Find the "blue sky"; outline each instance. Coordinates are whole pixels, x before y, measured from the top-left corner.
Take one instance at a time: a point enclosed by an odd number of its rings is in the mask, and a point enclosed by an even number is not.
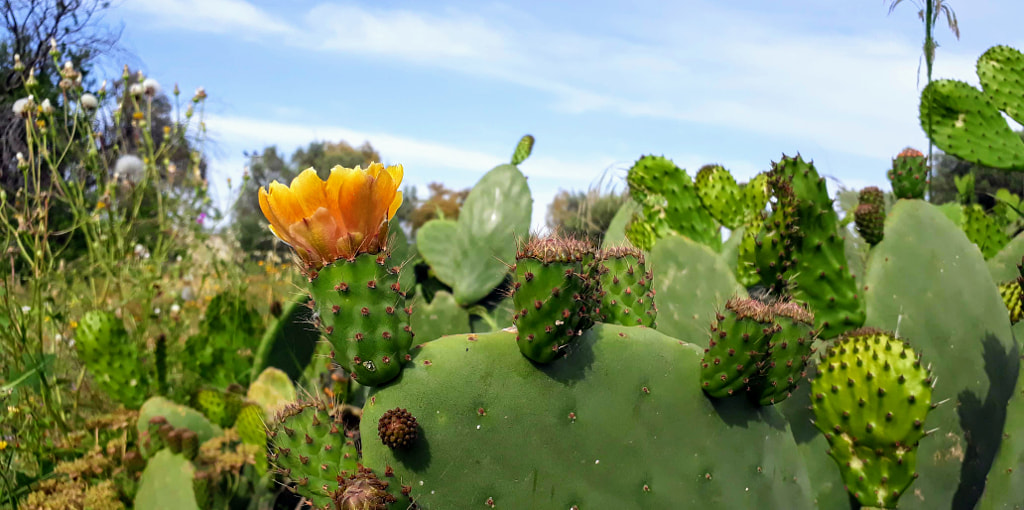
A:
[[[664,154],[692,174],[704,163],[719,162],[743,180],[766,168],[783,153],[813,157],[820,171],[851,187],[883,185],[890,159],[905,146],[927,147],[917,119],[919,89],[917,73],[923,31],[914,2],[907,0],[890,16],[883,0],[838,1],[800,0],[661,1],[411,2],[380,0],[370,2],[206,0],[124,0],[107,19],[125,24],[122,42],[139,60],[132,63],[170,88],[176,81],[186,93],[202,85],[209,95],[207,125],[214,143],[211,185],[221,205],[228,203],[227,176],[239,180],[246,161],[241,152],[277,144],[286,154],[312,140],[371,141],[387,162],[404,164],[407,183],[420,185],[439,180],[453,187],[469,186],[491,167],[507,161],[518,138],[528,132],[537,138],[533,156],[522,166],[534,195],[534,226],[542,225],[546,207],[558,189],[585,189],[606,174],[618,182],[635,158],[648,153]],[[959,41],[942,25],[934,75],[976,83],[974,61],[987,47],[1002,43],[1024,49],[1024,3],[1019,0],[953,1],[963,35]]]

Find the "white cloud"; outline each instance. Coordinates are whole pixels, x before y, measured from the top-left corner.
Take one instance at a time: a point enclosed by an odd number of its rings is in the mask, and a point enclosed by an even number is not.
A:
[[[226,33],[240,33],[247,36],[274,34],[289,34],[293,29],[288,24],[281,21],[271,14],[253,5],[245,0],[127,0],[122,6],[127,9],[149,17],[143,18],[155,25],[203,32]]]

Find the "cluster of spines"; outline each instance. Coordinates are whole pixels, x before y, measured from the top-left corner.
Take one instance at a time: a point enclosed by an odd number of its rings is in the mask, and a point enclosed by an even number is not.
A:
[[[597,253],[595,265],[596,270],[592,272],[593,290],[597,296],[598,304],[595,308],[602,323],[632,326],[640,325],[654,328],[657,314],[653,284],[653,270],[647,268],[643,252],[633,247],[613,247],[602,250]]]
[[[934,407],[931,402],[933,380],[929,370],[908,343],[898,340],[892,333],[869,328],[863,328],[845,334],[823,354],[812,382],[812,405],[815,425],[830,443],[830,454],[836,461],[848,490],[862,505],[892,508],[916,476],[915,469],[917,443],[927,434],[924,425],[928,412]]]
[[[892,168],[887,174],[892,186],[895,197],[899,199],[923,199],[928,182],[928,168],[926,158],[920,151],[907,147],[893,159]]]
[[[859,194],[859,204],[854,213],[855,222],[858,233],[869,245],[874,246],[881,242],[884,237],[884,228],[885,214],[884,193],[878,188],[873,186],[864,188]]]
[[[350,372],[355,380],[365,386],[379,386],[397,377],[409,355],[414,335],[410,325],[411,307],[399,282],[400,266],[390,265],[390,256],[387,252],[361,254],[351,260],[340,260],[310,275],[310,288],[315,320],[332,345],[336,361]]]

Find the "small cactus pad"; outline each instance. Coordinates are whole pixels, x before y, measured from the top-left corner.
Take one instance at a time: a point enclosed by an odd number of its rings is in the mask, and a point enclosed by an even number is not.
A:
[[[388,411],[381,417],[378,423],[378,434],[383,444],[391,448],[403,448],[411,446],[416,440],[418,436],[418,427],[416,419],[405,408],[396,408]]]
[[[816,335],[813,330],[814,316],[802,305],[788,300],[772,304],[772,312],[779,329],[769,340],[768,355],[759,363],[757,375],[754,379],[749,396],[761,405],[771,405],[779,403],[789,397],[806,374],[806,365],[814,350],[812,345]]]
[[[530,156],[536,139],[531,135],[527,134],[522,137],[518,143],[511,158],[511,165],[519,165]]]
[[[928,181],[928,170],[926,158],[921,152],[911,148],[906,148],[893,160],[892,167],[887,174],[892,186],[895,197],[901,199],[923,199]]]
[[[978,247],[985,259],[989,259],[995,256],[1010,242],[1010,238],[997,218],[984,210],[980,204],[962,205],[961,226],[969,240]]]
[[[1020,321],[1024,313],[1024,308],[1022,308],[1022,293],[1020,284],[1016,280],[1000,283],[999,288],[1000,294],[1008,311],[1009,317],[1011,324],[1015,324]]]
[[[846,334],[827,350],[819,364],[811,388],[815,425],[825,435],[831,446],[830,453],[838,465],[848,490],[862,505],[893,508],[915,477],[915,451],[918,441],[926,435],[924,424],[931,407],[932,379],[928,369],[907,342],[898,341],[892,333],[864,327]]]
[[[884,214],[877,204],[870,203],[861,203],[856,209],[854,215],[857,230],[861,237],[872,246],[878,244],[884,238]]]
[[[327,405],[319,400],[290,405],[278,414],[276,427],[268,433],[272,446],[268,458],[271,466],[290,483],[294,483],[296,493],[312,501],[318,509],[331,504],[333,494],[339,487],[339,478],[351,474],[343,471],[346,438],[340,419],[329,413]]]
[[[335,360],[352,373],[352,377],[364,386],[378,386],[395,378],[400,372],[414,337],[410,324],[411,309],[399,284],[400,267],[393,265],[388,253],[358,255],[354,260],[339,260],[323,268],[311,279],[310,289],[314,302],[314,309],[326,336],[334,348]]]
[[[77,329],[75,347],[79,358],[86,367],[93,379],[102,390],[129,408],[138,408],[144,401],[149,388],[149,379],[140,362],[141,358],[139,347],[128,334],[121,320],[111,313],[95,310],[87,313],[83,316]]]
[[[603,250],[596,265],[599,282],[598,291],[600,302],[597,306],[601,322],[628,326],[639,325],[654,327],[657,314],[654,298],[653,279],[653,271],[647,268],[643,252],[637,249],[624,247]]]
[[[587,276],[583,264],[584,254],[574,242],[558,238],[532,239],[519,250],[514,271],[513,292],[514,315],[513,321],[517,329],[517,343],[522,353],[531,360],[541,363],[552,362],[580,332],[580,323],[586,311]]]
[[[920,125],[939,149],[958,158],[988,167],[1012,170],[1024,169],[1024,141],[1010,127],[989,95],[964,82],[946,79],[933,81],[922,91],[920,106]]]
[[[703,204],[689,175],[664,156],[647,155],[640,158],[629,171],[626,179],[629,186],[630,194],[637,203],[642,204],[642,214],[638,214],[627,228],[627,237],[634,246],[649,250],[655,240],[675,232],[718,250],[721,246],[721,236],[715,220]]]
[[[741,191],[733,176],[722,165],[706,165],[699,170],[695,178],[696,189],[701,202],[716,220],[729,229],[736,229],[743,224],[745,217],[745,210],[737,205],[743,205],[740,199]]]
[[[884,214],[885,208],[885,196],[883,191],[879,188],[875,186],[870,186],[864,188],[858,193],[859,204],[871,204],[877,206]]]
[[[701,362],[701,384],[704,391],[713,397],[725,397],[745,388],[758,370],[758,364],[766,355],[770,338],[777,332],[778,327],[773,321],[773,313],[770,306],[755,299],[745,298],[732,298],[727,303],[723,312],[718,314],[710,329],[709,347],[704,351],[704,356]]]

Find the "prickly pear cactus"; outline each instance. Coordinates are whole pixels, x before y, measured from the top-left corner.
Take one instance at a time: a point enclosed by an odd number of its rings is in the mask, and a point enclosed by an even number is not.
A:
[[[806,374],[806,365],[814,350],[813,343],[816,338],[816,333],[813,329],[814,317],[806,308],[795,302],[784,301],[771,304],[771,310],[778,328],[769,341],[767,355],[758,362],[757,374],[752,380],[750,397],[760,405],[773,405],[783,401],[790,397]]]
[[[690,177],[670,160],[661,156],[648,155],[640,158],[626,176],[632,198],[643,206],[642,215],[635,216],[633,221],[627,228],[627,237],[634,246],[648,251],[656,240],[674,232],[707,245],[716,250],[721,247],[721,237],[715,220],[704,206]]]
[[[411,486],[418,505],[425,510],[449,508],[609,508],[796,509],[815,508],[809,497],[808,477],[784,421],[773,408],[755,408],[743,399],[713,402],[699,388],[699,348],[650,329],[597,324],[574,343],[572,354],[540,368],[523,357],[514,346],[513,332],[450,336],[423,345],[415,351],[414,365],[404,372],[400,383],[376,389],[366,404],[361,424],[364,465],[378,471],[393,468],[392,483]],[[393,450],[378,439],[379,418],[393,408],[404,408],[417,420],[420,438],[407,449]]]
[[[393,264],[388,253],[377,254],[359,254],[353,261],[341,260],[322,268],[311,280],[309,288],[314,302],[314,308],[325,335],[333,347],[336,361],[348,371],[361,385],[374,386],[386,383],[399,375],[414,337],[410,324],[411,308],[407,302],[406,295],[399,282],[400,267]]]
[[[906,148],[893,159],[892,168],[887,174],[893,189],[895,197],[901,199],[923,199],[928,182],[928,168],[926,159],[923,153],[912,148]]]
[[[95,310],[87,313],[81,320],[77,330],[75,346],[78,356],[103,391],[128,408],[138,408],[146,398],[150,382],[147,372],[141,364],[141,353],[136,343],[129,336],[121,320],[111,313]]]
[[[916,477],[916,458],[918,442],[926,436],[925,420],[933,405],[931,400],[933,379],[928,369],[907,342],[898,341],[892,333],[865,327],[846,334],[827,350],[818,366],[811,390],[816,427],[825,435],[830,444],[830,454],[835,460],[850,493],[864,506],[893,508]]]
[[[523,136],[518,143],[511,159],[511,165],[518,165],[525,161],[531,154],[535,140],[533,136],[528,134]]]
[[[470,332],[470,314],[466,309],[459,306],[452,294],[444,291],[439,291],[434,294],[432,302],[426,303],[422,293],[418,292],[411,321],[412,329],[417,333],[418,341],[430,341],[445,335]]]
[[[696,191],[703,205],[717,221],[727,228],[732,229],[739,228],[744,222],[746,214],[744,208],[739,206],[745,205],[741,200],[741,189],[729,171],[719,165],[705,165],[698,172],[695,178]]]
[[[197,504],[193,486],[193,478],[195,474],[195,470],[191,462],[182,456],[165,449],[161,451],[148,462],[140,480],[139,488],[134,499],[134,506],[139,509],[166,510],[200,510]]]
[[[271,466],[284,478],[286,483],[291,483],[298,494],[308,499],[318,508],[326,507],[331,504],[331,495],[338,487],[338,478],[353,474],[342,471],[340,467],[344,459],[345,434],[340,418],[332,415],[327,405],[322,400],[292,404],[277,415],[277,426],[268,433],[272,447],[268,456]]]
[[[600,316],[600,321],[609,324],[655,326],[657,311],[655,304],[654,281],[653,270],[648,270],[643,252],[634,248],[610,248],[600,252],[596,268],[600,300],[597,309]]]
[[[1017,280],[1012,280],[999,284],[999,289],[1000,295],[1007,310],[1011,324],[1016,324],[1024,315],[1024,308],[1022,308],[1022,290]]]
[[[203,383],[218,388],[225,388],[232,384],[248,384],[254,360],[254,353],[258,348],[263,329],[263,317],[237,291],[231,290],[214,296],[207,308],[200,326],[200,333],[189,338],[185,345],[186,358]]]
[[[978,246],[986,260],[995,256],[1010,242],[1010,238],[1003,228],[1003,224],[995,217],[988,213],[978,204],[963,206],[962,221],[961,225],[969,240]]]
[[[887,219],[886,238],[872,250],[865,281],[868,317],[865,325],[894,332],[912,341],[914,349],[932,364],[937,380],[933,393],[934,402],[949,401],[930,412],[928,425],[941,431],[920,444],[918,471],[920,476],[913,486],[914,495],[900,499],[901,509],[931,509],[938,505],[955,508],[974,508],[982,491],[1003,430],[1003,414],[1018,374],[1019,348],[1012,335],[1005,308],[979,252],[957,226],[935,207],[922,201],[898,201]]]
[[[718,314],[710,329],[710,338],[701,363],[701,386],[708,395],[719,398],[726,397],[745,390],[757,372],[759,363],[767,353],[769,340],[778,330],[778,326],[775,322],[771,306],[754,299],[746,298],[733,298],[727,302],[723,311]]]
[[[221,435],[223,431],[220,427],[212,423],[200,412],[189,407],[180,405],[161,397],[152,397],[146,401],[140,409],[137,425],[137,431],[140,437],[144,432],[148,434],[150,421],[156,417],[160,417],[173,428],[178,428],[191,430],[197,433],[200,442],[204,442],[214,437]]]
[[[1021,107],[1021,53],[1011,48],[997,46],[982,55],[978,62],[978,73],[984,92],[966,83],[952,80],[937,80],[932,82],[921,92],[920,119],[922,127],[936,146],[945,152],[964,160],[990,167],[1005,169],[1024,169],[1024,143],[1002,116],[1001,109],[1018,122],[1024,121],[1024,112]]]
[[[705,342],[708,334],[708,326],[732,296],[746,296],[746,291],[736,280],[731,269],[723,259],[706,246],[679,236],[672,236],[659,241],[647,259],[650,266],[656,272],[654,280],[655,295],[658,301],[658,312],[657,329],[664,334],[696,343]]]
[[[455,299],[461,306],[468,306],[484,298],[503,282],[516,252],[516,239],[528,236],[532,209],[532,200],[525,176],[513,165],[501,165],[486,173],[467,196],[457,220],[431,220],[418,230],[416,240],[418,249],[439,280],[452,287]]]
[[[857,231],[860,235],[869,245],[873,246],[881,242],[884,236],[884,212],[876,204],[861,203],[854,212]]]
[[[549,363],[564,352],[570,342],[580,334],[580,322],[586,313],[586,298],[587,273],[583,265],[583,252],[569,240],[557,238],[532,239],[517,253],[513,285],[514,323],[517,329],[516,342],[524,356],[539,363]]]
[[[626,237],[626,228],[633,216],[641,212],[640,205],[629,197],[612,218],[602,241],[601,248],[609,248],[623,246],[632,246]]]
[[[782,241],[794,244],[791,272],[787,277],[792,284],[791,293],[794,299],[808,304],[815,317],[815,327],[823,338],[832,338],[845,331],[862,326],[864,319],[864,304],[855,279],[849,269],[845,251],[845,241],[840,235],[838,216],[828,195],[824,179],[819,176],[812,162],[805,162],[799,155],[795,158],[783,157],[772,169],[773,188],[784,191],[779,194],[780,212],[795,215],[788,235],[782,230]]]
[[[1018,376],[1017,385],[1013,390],[1006,408],[1006,419],[998,451],[987,477],[983,495],[977,506],[978,510],[1015,509],[1024,505],[1024,469],[1020,469],[1024,464],[1024,377]],[[1013,328],[1018,341],[1024,338],[1024,325],[1018,324]]]

